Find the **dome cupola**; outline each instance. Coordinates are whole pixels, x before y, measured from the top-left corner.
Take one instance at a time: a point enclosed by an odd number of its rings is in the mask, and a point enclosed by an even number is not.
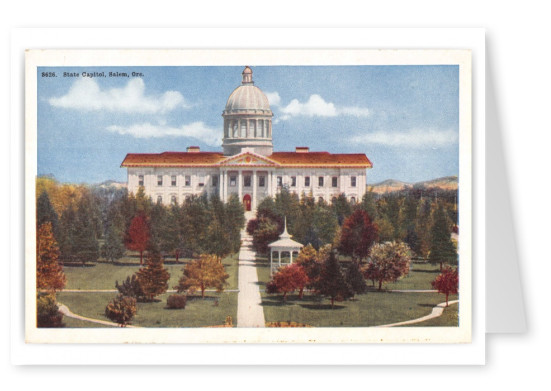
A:
[[[270,108],[269,102],[262,90],[254,85],[252,68],[246,66],[242,73],[242,83],[230,95],[227,101],[225,109],[222,115],[224,119],[224,130],[223,147],[225,155],[234,155],[240,153],[243,148],[251,148],[257,153],[264,155],[270,155],[273,149],[272,144],[272,120],[273,114]]]

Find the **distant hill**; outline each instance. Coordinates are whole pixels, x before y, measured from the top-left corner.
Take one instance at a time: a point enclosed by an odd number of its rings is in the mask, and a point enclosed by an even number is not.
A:
[[[413,183],[409,183],[396,180],[390,179],[377,183],[367,185],[367,189],[372,191],[377,194],[389,193],[402,190],[408,188],[416,188],[420,187],[431,188],[439,188],[443,190],[456,190],[458,187],[458,180],[457,176],[449,176],[431,180]]]
[[[111,180],[110,180],[94,185],[94,186],[102,188],[106,188],[113,187],[119,189],[126,188],[127,186],[128,185],[124,182],[118,182]]]

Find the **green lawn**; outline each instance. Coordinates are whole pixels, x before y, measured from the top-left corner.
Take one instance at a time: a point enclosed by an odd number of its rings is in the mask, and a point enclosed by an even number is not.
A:
[[[121,258],[117,263],[102,263],[92,264],[84,267],[80,266],[64,266],[64,272],[67,278],[67,283],[65,289],[80,289],[84,290],[97,289],[101,290],[110,289],[115,289],[115,281],[121,282],[140,269],[139,258],[131,257]],[[226,289],[237,289],[238,267],[237,254],[223,259],[223,263],[226,269],[226,272],[230,275]],[[173,289],[182,275],[182,270],[189,259],[180,259],[180,264],[165,263],[165,268],[170,272],[169,289]]]
[[[450,304],[449,307],[445,308],[443,314],[439,317],[432,319],[416,324],[409,325],[410,328],[414,326],[419,327],[455,327],[459,326],[458,307],[458,303],[455,304]]]
[[[261,294],[266,322],[285,321],[293,321],[319,327],[365,327],[381,325],[399,322],[417,318],[430,314],[435,305],[444,301],[443,295],[435,293],[408,293],[386,292],[370,292],[364,295],[357,296],[355,300],[340,302],[336,302],[332,310],[330,300],[313,295],[305,295],[301,301],[296,294],[289,296],[287,303],[283,303],[280,295],[273,295]],[[456,300],[455,296],[449,299]]]
[[[137,313],[131,325],[146,327],[198,327],[223,325],[227,315],[232,316],[234,324],[236,323],[237,311],[237,292],[214,294],[209,292],[204,299],[197,297],[189,297],[185,310],[166,309],[166,300],[169,294],[164,294],[157,297],[158,302],[146,303],[137,303]],[[90,318],[109,321],[104,314],[105,307],[116,294],[112,293],[78,293],[62,292],[57,295],[58,302],[66,305],[73,313]],[[68,318],[63,317],[67,327],[109,327]]]
[[[287,303],[283,303],[280,295],[270,295],[261,293],[266,322],[285,321],[293,321],[319,327],[366,327],[394,323],[417,318],[430,314],[435,305],[445,301],[445,296],[437,293],[409,293],[387,292],[383,290],[417,290],[432,289],[430,284],[439,273],[439,266],[427,264],[413,264],[410,274],[397,282],[384,284],[381,292],[372,289],[365,295],[356,296],[356,300],[335,303],[335,308],[331,309],[330,300],[306,294],[302,300],[298,300],[298,295],[289,296]],[[256,261],[260,290],[265,289],[266,282],[270,279],[269,261],[267,257],[258,256]],[[441,319],[442,325],[453,325],[453,321]],[[453,295],[449,300],[456,300],[458,295]],[[372,282],[367,282],[370,287]]]

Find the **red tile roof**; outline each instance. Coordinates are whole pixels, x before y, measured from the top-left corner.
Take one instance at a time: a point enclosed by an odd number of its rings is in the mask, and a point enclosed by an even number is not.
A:
[[[127,155],[121,165],[121,167],[135,167],[162,166],[167,167],[190,166],[215,166],[222,161],[229,158],[218,152],[164,152],[157,154],[144,154],[136,153]],[[328,152],[309,152],[305,153],[289,152],[276,152],[271,155],[266,157],[284,166],[301,167],[332,167],[336,166],[347,167],[360,167],[371,168],[372,164],[365,154],[332,154]]]
[[[222,153],[216,152],[165,152],[157,154],[153,154],[131,153],[127,155],[121,165],[121,167],[154,166],[165,166],[169,167],[186,166],[192,165],[193,166],[214,165],[226,158]]]
[[[269,158],[278,162],[284,166],[363,166],[371,168],[372,164],[365,154],[358,153],[356,154],[332,154],[328,152],[308,152],[304,153],[290,152],[274,152]]]

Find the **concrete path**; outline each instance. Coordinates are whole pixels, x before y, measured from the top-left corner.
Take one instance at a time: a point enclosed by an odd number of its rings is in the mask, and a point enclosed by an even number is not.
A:
[[[443,312],[446,307],[446,303],[444,302],[433,307],[431,314],[427,315],[423,317],[410,320],[386,325],[376,326],[377,327],[393,327],[406,325],[420,323],[430,319],[436,318],[442,315]],[[454,304],[459,302],[459,300],[455,300],[447,302],[450,304]]]
[[[258,277],[255,265],[255,260],[256,254],[252,246],[252,238],[245,229],[241,231],[241,246],[239,254],[238,285],[239,290],[238,297],[237,327],[265,327],[265,320],[258,283]],[[246,216],[247,222],[255,216],[251,213],[247,211]]]
[[[116,289],[65,289],[59,292],[68,293],[116,293],[120,292]],[[224,292],[238,292],[238,289],[224,289],[223,293]],[[205,289],[205,292],[217,292],[217,290],[215,289]],[[170,289],[165,292],[169,293],[174,293],[178,292],[174,289]]]
[[[59,312],[60,312],[65,316],[81,320],[113,327],[119,327],[121,326],[117,323],[90,318],[85,317],[72,313],[67,306],[60,303],[58,303],[59,307]],[[125,327],[134,328],[137,326],[128,325]]]

